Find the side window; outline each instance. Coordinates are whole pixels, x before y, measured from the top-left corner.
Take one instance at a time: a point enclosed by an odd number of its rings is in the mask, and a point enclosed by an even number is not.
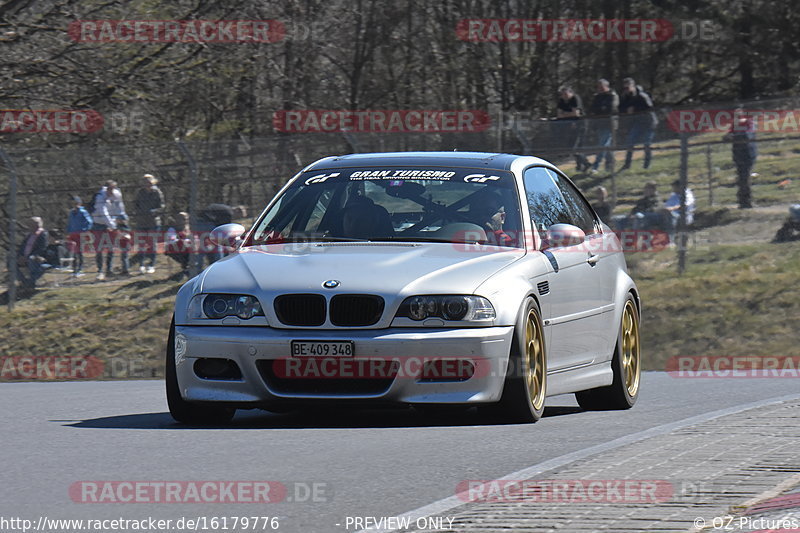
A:
[[[568,206],[559,188],[548,170],[542,167],[531,167],[523,173],[526,200],[529,208],[532,224],[536,230],[543,232],[550,226],[557,223],[573,223]]]
[[[597,234],[595,219],[592,211],[585,200],[577,189],[567,180],[563,178],[555,172],[548,169],[547,171],[557,184],[565,200],[573,224],[583,230],[586,235]]]

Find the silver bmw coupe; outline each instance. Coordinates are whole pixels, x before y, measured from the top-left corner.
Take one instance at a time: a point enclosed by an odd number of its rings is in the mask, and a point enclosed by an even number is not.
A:
[[[598,217],[575,185],[554,165],[536,157],[504,154],[449,152],[359,154],[324,158],[306,167],[283,187],[249,230],[234,223],[216,228],[210,238],[233,252],[184,284],[177,296],[166,356],[166,389],[170,412],[177,421],[196,424],[228,422],[237,409],[259,408],[274,411],[315,406],[401,404],[423,408],[477,406],[507,421],[534,422],[542,416],[547,397],[574,392],[581,407],[588,410],[628,409],[636,402],[640,385],[640,300],[636,285],[629,275],[618,237]]]

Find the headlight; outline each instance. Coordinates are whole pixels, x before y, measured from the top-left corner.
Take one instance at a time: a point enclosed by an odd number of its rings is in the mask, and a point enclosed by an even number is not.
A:
[[[257,298],[248,295],[228,294],[208,294],[195,296],[189,306],[189,319],[219,319],[230,316],[235,316],[241,319],[247,320],[255,316],[264,316],[264,313]]]
[[[494,309],[490,302],[485,298],[477,296],[445,295],[411,296],[402,302],[396,317],[403,317],[418,321],[424,320],[428,318],[440,318],[450,321],[486,321],[493,320],[496,316]]]

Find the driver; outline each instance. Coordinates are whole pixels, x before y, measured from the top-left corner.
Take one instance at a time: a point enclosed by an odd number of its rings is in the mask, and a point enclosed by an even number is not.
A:
[[[470,204],[469,218],[485,230],[487,237],[487,243],[502,246],[508,246],[512,245],[513,239],[504,231],[503,227],[506,217],[503,201],[500,195],[494,192],[486,191],[481,191],[475,195],[473,200]]]

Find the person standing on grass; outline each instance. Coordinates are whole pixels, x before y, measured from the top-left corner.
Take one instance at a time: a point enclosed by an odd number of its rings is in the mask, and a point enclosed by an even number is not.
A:
[[[557,121],[559,121],[561,126],[560,131],[564,143],[574,155],[576,162],[576,168],[578,172],[589,169],[590,165],[589,161],[583,153],[578,152],[582,145],[585,130],[584,111],[581,98],[568,86],[564,86],[559,89],[559,98],[557,102]]]
[[[588,114],[592,117],[591,124],[596,136],[597,145],[601,150],[596,156],[591,168],[593,174],[597,172],[601,163],[605,158],[605,167],[606,171],[612,171],[614,162],[613,155],[607,148],[612,144],[613,136],[618,126],[619,96],[610,86],[609,80],[603,79],[598,79],[596,89]]]
[[[752,168],[757,158],[757,147],[754,123],[748,116],[739,116],[742,110],[738,109],[730,130],[725,136],[724,140],[732,143],[732,152],[733,160],[737,169],[737,200],[739,209],[752,208],[751,179]]]
[[[127,217],[121,191],[119,190],[115,181],[109,179],[95,196],[93,204],[94,208],[92,213],[93,221],[92,231],[96,233],[99,240],[96,253],[96,260],[98,271],[97,280],[102,281],[108,276],[113,275],[112,269],[113,255],[113,241],[116,237],[118,220],[126,221]],[[121,251],[121,275],[128,275],[128,251]],[[103,257],[105,251],[105,266]]]
[[[161,229],[162,222],[161,218],[165,207],[164,195],[157,185],[158,181],[152,174],[145,174],[142,179],[142,186],[138,191],[135,199],[134,222],[134,230],[145,233],[146,249],[140,252],[139,258],[141,261],[140,272],[150,274],[155,272],[156,255],[158,238],[158,233]]]
[[[651,146],[658,121],[654,109],[652,98],[631,78],[624,78],[623,83],[623,89],[620,104],[620,112],[630,115],[628,122],[629,127],[626,139],[627,150],[625,163],[620,170],[625,170],[630,168],[635,145],[640,144],[644,145],[644,158],[643,169],[649,168],[651,161]]]
[[[67,228],[67,246],[73,258],[73,277],[82,276],[83,258],[83,252],[81,242],[81,233],[88,231],[92,228],[92,218],[82,204],[82,199],[78,196],[72,196],[71,201],[72,207],[69,212]]]

